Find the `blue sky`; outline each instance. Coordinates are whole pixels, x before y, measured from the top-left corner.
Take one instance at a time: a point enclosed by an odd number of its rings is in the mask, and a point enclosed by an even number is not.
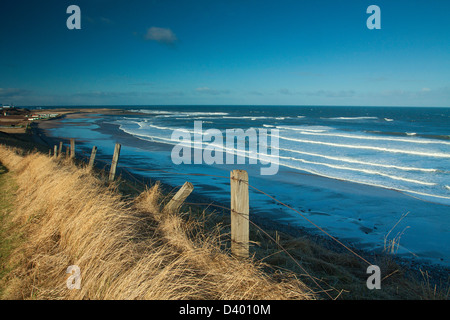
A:
[[[415,106],[450,106],[450,1],[437,0],[419,1],[351,0],[347,1],[299,0],[182,1],[56,0],[37,1],[1,0],[0,8],[0,103],[20,105],[141,105],[248,104],[282,105]],[[370,30],[366,27],[367,7],[374,4],[381,8],[381,30]],[[81,10],[81,30],[69,30],[66,25],[68,5],[77,4]]]

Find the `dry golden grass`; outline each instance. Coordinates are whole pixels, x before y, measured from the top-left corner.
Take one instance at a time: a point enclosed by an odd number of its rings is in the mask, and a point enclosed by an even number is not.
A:
[[[192,231],[195,226],[188,223],[178,214],[161,214],[160,207],[161,195],[157,184],[133,200],[124,200],[117,191],[115,186],[108,186],[85,168],[80,168],[66,160],[56,159],[37,153],[20,155],[12,149],[0,145],[0,161],[14,174],[18,189],[15,195],[15,204],[10,219],[13,226],[19,226],[24,235],[24,239],[10,257],[9,263],[18,266],[3,279],[3,299],[212,299],[315,299],[310,289],[292,275],[274,278],[262,271],[262,266],[252,260],[240,261],[220,250],[220,240],[215,233],[199,235]],[[78,265],[81,271],[81,290],[69,290],[66,285],[66,268],[71,265]]]

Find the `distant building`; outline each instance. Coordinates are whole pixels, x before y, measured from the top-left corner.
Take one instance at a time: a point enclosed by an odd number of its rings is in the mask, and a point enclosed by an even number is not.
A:
[[[35,114],[27,115],[29,121],[39,120],[42,119],[46,119],[53,118],[58,116],[60,115],[56,113],[54,114],[37,114],[37,113]]]

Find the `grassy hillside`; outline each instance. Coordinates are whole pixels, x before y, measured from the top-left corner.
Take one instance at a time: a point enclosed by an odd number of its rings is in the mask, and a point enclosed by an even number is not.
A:
[[[244,261],[235,260],[229,253],[229,215],[186,206],[179,213],[169,214],[161,212],[161,206],[169,198],[157,183],[148,190],[123,180],[110,186],[101,172],[91,172],[81,163],[75,164],[69,160],[52,158],[43,153],[26,151],[0,145],[0,193],[1,228],[0,233],[0,298],[5,299],[311,299],[331,298],[348,299],[448,299],[448,282],[437,288],[424,269],[422,278],[399,265],[388,255],[371,256],[370,260],[380,266],[382,273],[382,290],[367,290],[366,264],[341,248],[334,247],[322,239],[301,234],[296,236],[282,232],[271,221],[272,229],[266,227],[263,231],[251,226],[252,258]],[[81,273],[81,290],[69,290],[66,285],[67,267],[77,264]],[[286,251],[281,250],[264,232],[277,239]]]
[[[79,168],[64,160],[55,160],[42,154],[33,153],[23,157],[0,145],[0,161],[12,172],[17,189],[15,195],[13,208],[7,210],[9,223],[22,233],[24,238],[7,258],[6,264],[15,268],[2,277],[2,299],[260,299],[314,299],[310,291],[302,282],[288,275],[275,278],[263,272],[260,265],[251,261],[238,261],[219,249],[217,234],[201,235],[191,232],[195,227],[194,222],[188,224],[177,214],[163,214],[159,211],[160,193],[157,185],[132,200],[124,200],[114,186],[108,186],[99,178],[93,175],[86,168]],[[80,290],[68,290],[66,286],[66,269],[73,264],[79,266],[82,278]]]
[[[11,224],[9,220],[14,207],[14,193],[16,189],[11,173],[0,163],[0,297],[4,290],[4,286],[2,284],[2,280],[12,271],[13,267],[8,261],[13,251],[15,244],[19,243],[19,237],[17,236],[17,232],[12,232],[11,228]]]

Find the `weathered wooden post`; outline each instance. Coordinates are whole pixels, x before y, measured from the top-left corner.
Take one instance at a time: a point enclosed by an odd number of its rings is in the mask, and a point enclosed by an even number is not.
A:
[[[63,143],[64,142],[60,141],[59,146],[58,156],[62,156],[63,147]]]
[[[93,168],[95,159],[97,150],[97,147],[95,146],[93,146],[91,153],[90,159],[89,162],[88,167],[91,171]]]
[[[53,157],[57,157],[58,153],[58,146],[56,145],[54,145],[54,153]]]
[[[248,258],[249,254],[249,202],[248,179],[248,173],[243,170],[233,170],[231,174],[230,184],[231,194],[231,250],[233,255],[239,258]]]
[[[180,208],[182,204],[189,195],[190,195],[194,188],[192,184],[189,182],[185,182],[181,188],[178,191],[164,208],[163,211],[166,212],[175,212]]]
[[[116,169],[120,153],[121,146],[118,142],[117,144],[116,142],[115,147],[112,162],[109,176],[109,180],[110,182],[114,180]]]
[[[72,137],[70,140],[70,159],[74,159],[75,157],[75,141]]]

